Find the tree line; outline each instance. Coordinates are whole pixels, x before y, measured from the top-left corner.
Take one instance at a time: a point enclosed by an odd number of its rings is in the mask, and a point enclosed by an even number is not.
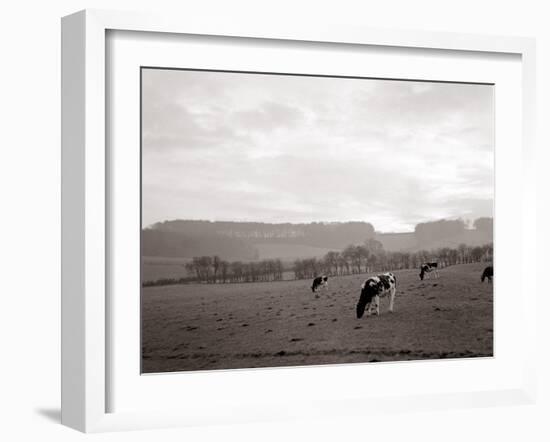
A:
[[[372,273],[415,268],[426,262],[437,261],[442,268],[452,265],[488,261],[492,261],[493,253],[493,243],[480,246],[469,246],[463,243],[454,248],[444,247],[429,251],[425,250],[414,252],[395,252],[385,251],[381,242],[374,239],[368,239],[361,245],[350,245],[341,251],[330,251],[320,258],[296,259],[288,270],[292,271],[295,279],[308,279],[324,274],[331,276],[341,276],[362,273]],[[195,282],[214,284],[218,283],[269,282],[282,280],[285,267],[281,259],[270,259],[252,262],[235,261],[229,262],[215,255],[196,257],[184,265],[188,276],[178,278],[167,278],[143,282],[143,287],[190,283]]]
[[[193,220],[175,220],[156,223],[141,230],[141,256],[162,257],[176,257],[192,259],[193,257],[216,256],[229,260],[240,260],[244,262],[259,261],[258,244],[288,244],[292,245],[321,247],[329,249],[339,249],[346,244],[362,245],[365,240],[370,239],[382,240],[392,250],[418,250],[422,247],[434,248],[448,245],[452,246],[460,243],[477,244],[491,241],[493,236],[493,218],[478,218],[471,225],[462,219],[433,221],[416,224],[414,231],[398,234],[376,232],[372,224],[365,222],[352,222],[272,223]]]
[[[141,252],[143,256],[181,257],[186,258],[200,257],[201,258],[218,256],[222,259],[232,257],[246,262],[257,261],[259,256],[256,244],[285,244],[319,246],[330,248],[339,247],[347,242],[358,243],[375,235],[374,228],[370,223],[362,222],[294,224],[289,223],[279,224],[268,223],[178,220],[158,222],[141,231]]]
[[[278,281],[283,279],[284,267],[281,259],[269,259],[249,262],[237,261],[230,262],[222,259],[216,255],[208,256],[195,257],[189,262],[184,265],[188,276],[177,278],[164,278],[151,281],[143,281],[142,287],[170,285],[190,283],[195,282],[212,284],[223,283],[262,282]]]
[[[493,247],[492,243],[479,246],[469,246],[463,243],[454,248],[444,247],[429,251],[425,250],[414,252],[393,252],[385,251],[381,243],[374,239],[367,239],[363,245],[350,245],[341,251],[330,251],[321,259],[316,258],[300,259],[295,260],[293,264],[294,275],[296,279],[312,278],[322,274],[337,276],[361,273],[371,273],[414,268],[418,268],[425,262],[437,261],[442,268],[452,265],[486,261],[492,261]]]

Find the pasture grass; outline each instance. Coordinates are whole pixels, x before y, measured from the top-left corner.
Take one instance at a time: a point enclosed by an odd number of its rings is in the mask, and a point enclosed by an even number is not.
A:
[[[382,298],[380,315],[355,319],[355,309],[364,275],[354,275],[330,278],[328,288],[312,294],[310,280],[236,284],[196,284],[143,288],[141,308],[142,320],[142,371],[146,373],[179,371],[288,366],[491,356],[493,352],[493,285],[479,282],[485,263],[453,266],[440,270],[440,279],[419,280],[418,270],[396,271],[397,287],[394,314],[387,311],[389,298]]]

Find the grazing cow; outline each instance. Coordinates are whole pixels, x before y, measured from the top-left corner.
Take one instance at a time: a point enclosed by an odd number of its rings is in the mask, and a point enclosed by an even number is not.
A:
[[[311,286],[312,292],[316,292],[317,287],[323,287],[327,288],[328,286],[328,278],[326,275],[322,275],[313,279],[312,288]]]
[[[493,266],[487,266],[484,270],[481,277],[481,282],[485,282],[484,281],[486,277],[488,279],[488,283],[492,283],[493,275]]]
[[[439,277],[438,270],[438,263],[436,262],[428,262],[423,264],[422,264],[420,268],[420,275],[419,273],[420,281],[424,279],[425,274],[430,274],[432,271],[437,279]]]
[[[356,307],[357,319],[361,318],[366,310],[368,315],[370,314],[373,307],[377,316],[380,314],[379,310],[380,298],[388,295],[390,296],[389,307],[389,312],[393,312],[393,308],[396,290],[396,276],[392,273],[385,273],[380,275],[368,278],[362,285],[360,297]]]

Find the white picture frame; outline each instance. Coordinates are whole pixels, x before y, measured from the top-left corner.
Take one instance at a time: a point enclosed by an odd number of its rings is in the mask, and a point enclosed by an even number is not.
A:
[[[306,26],[298,28],[282,24],[250,23],[216,23],[194,17],[178,18],[110,11],[86,10],[63,18],[62,25],[62,424],[86,432],[193,425],[220,422],[242,422],[279,419],[290,417],[330,416],[376,412],[494,405],[514,403],[533,403],[535,395],[535,310],[528,307],[536,304],[536,280],[528,277],[521,287],[516,306],[521,312],[519,327],[526,346],[521,354],[522,372],[521,381],[506,388],[408,395],[390,395],[373,398],[343,396],[310,401],[310,407],[275,404],[271,407],[252,403],[240,404],[229,414],[208,413],[200,409],[192,415],[184,411],[146,410],[126,412],[109,412],[108,395],[112,387],[108,374],[113,359],[107,337],[111,316],[108,299],[108,247],[110,231],[107,227],[111,201],[107,170],[108,165],[106,123],[108,117],[106,71],[106,36],[109,31],[130,31],[279,40],[291,42],[333,43],[377,46],[381,48],[428,49],[486,54],[509,54],[521,57],[521,160],[521,209],[517,215],[521,225],[521,275],[527,272],[527,257],[536,255],[535,226],[535,136],[534,132],[535,86],[535,44],[533,39],[524,38],[350,28],[343,26]],[[216,373],[216,381],[222,381],[229,373]],[[377,370],[388,370],[381,364]]]

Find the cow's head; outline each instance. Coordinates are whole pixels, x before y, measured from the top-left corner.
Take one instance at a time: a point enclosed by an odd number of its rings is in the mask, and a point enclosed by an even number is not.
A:
[[[369,305],[377,290],[378,286],[376,282],[371,280],[367,280],[363,285],[361,291],[360,297],[358,302],[356,306],[356,315],[359,320],[364,314],[366,306]]]
[[[422,267],[421,265],[420,275],[419,273],[420,280],[423,280],[424,279],[424,275],[427,270],[427,266],[423,265]]]
[[[366,306],[366,303],[365,303],[360,300],[357,305],[356,308],[356,313],[357,319],[361,319],[364,314]]]

